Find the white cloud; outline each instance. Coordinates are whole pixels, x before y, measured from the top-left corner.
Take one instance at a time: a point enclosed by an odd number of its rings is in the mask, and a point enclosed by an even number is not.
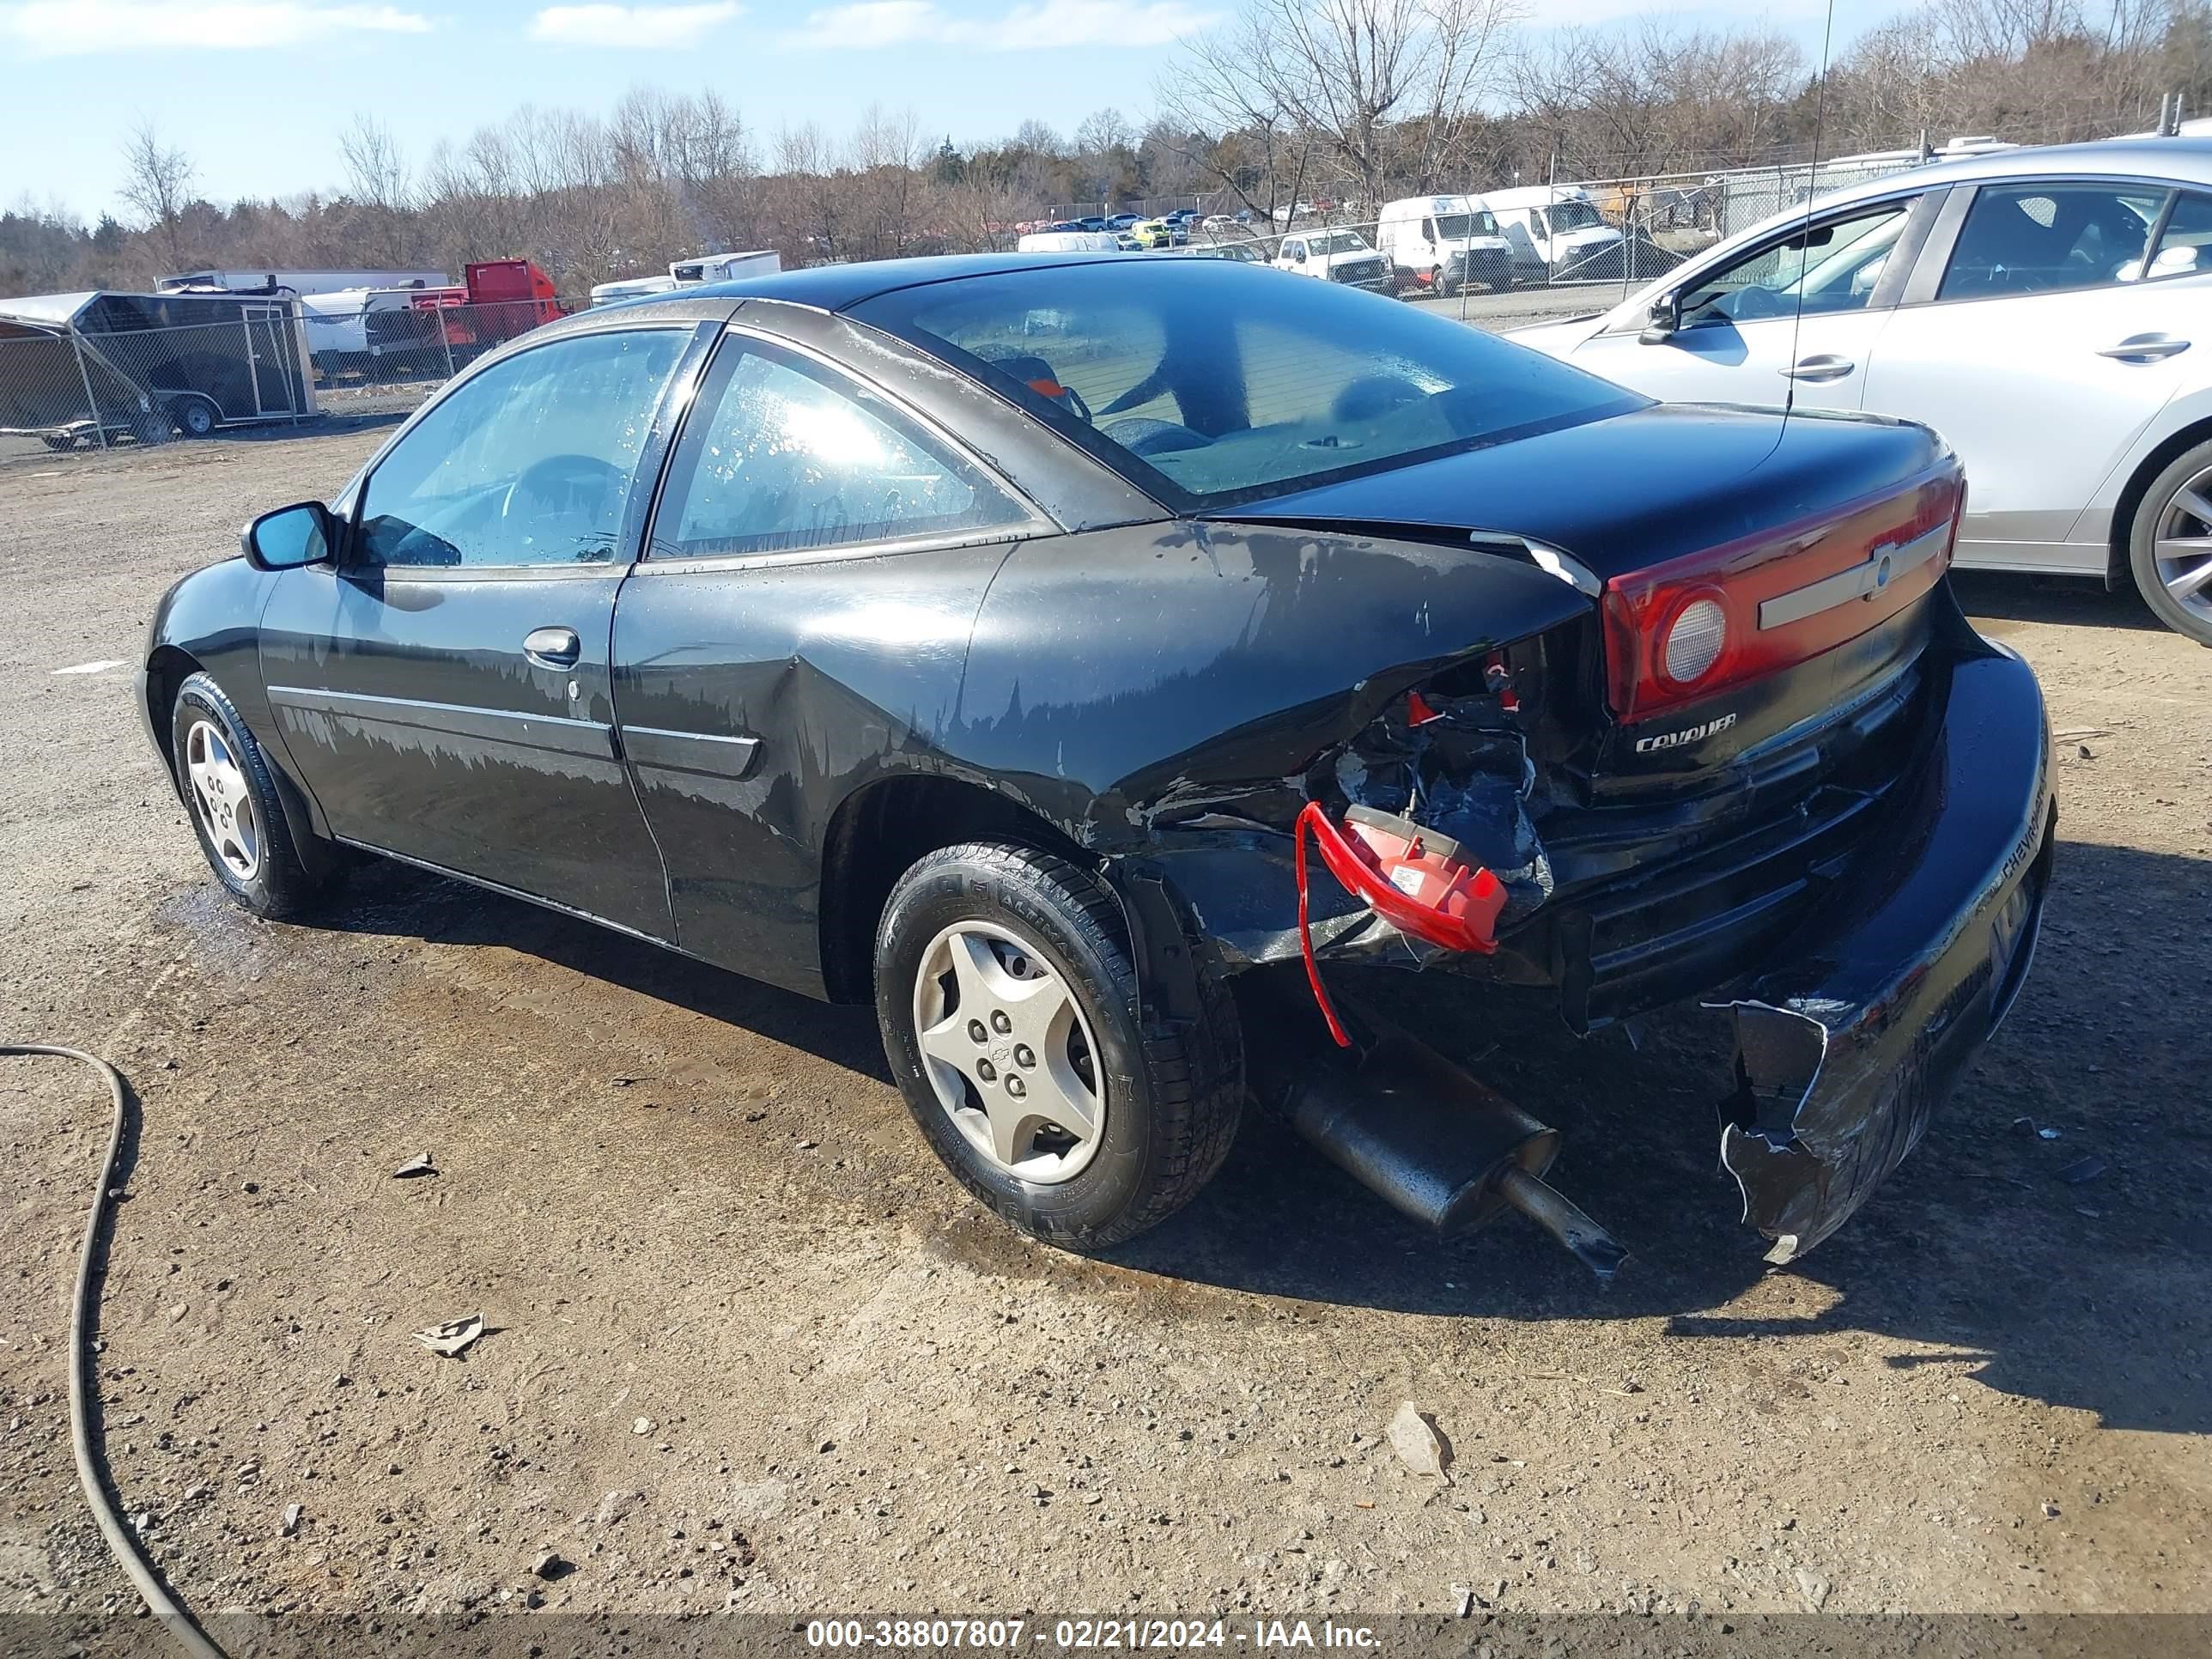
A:
[[[742,6],[733,3],[659,5],[590,4],[552,7],[538,12],[529,31],[534,38],[562,44],[610,47],[667,48],[690,46],[739,14]]]
[[[433,27],[424,15],[388,4],[286,3],[280,0],[238,0],[233,3],[181,3],[170,0],[27,0],[26,3],[0,4],[0,41],[15,40],[35,55],[76,55],[151,49],[246,50],[288,46],[348,33],[423,33]]]
[[[932,0],[862,0],[810,13],[803,26],[786,35],[787,44],[824,49],[866,50],[915,43],[959,45],[992,51],[1024,51],[1088,46],[1155,47],[1204,30],[1219,21],[1219,13],[1200,10],[1181,0],[1149,0],[1149,3],[1120,3],[1115,0],[1035,0],[1015,5],[997,18],[964,19],[949,15]]]

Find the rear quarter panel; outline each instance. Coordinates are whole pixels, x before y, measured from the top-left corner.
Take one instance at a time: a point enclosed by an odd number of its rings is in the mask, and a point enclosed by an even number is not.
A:
[[[1301,773],[1316,754],[1365,725],[1388,700],[1447,663],[1589,614],[1589,600],[1528,563],[1469,550],[1269,526],[1175,521],[1023,544],[997,575],[977,621],[949,747],[962,763],[1020,796],[1079,842],[1109,854],[1142,847],[1158,810],[1199,804],[1235,785],[1272,782]]]

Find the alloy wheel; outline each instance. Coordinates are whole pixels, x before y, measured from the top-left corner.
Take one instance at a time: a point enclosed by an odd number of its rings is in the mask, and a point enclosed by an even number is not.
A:
[[[1091,1031],[1072,988],[1030,943],[997,924],[969,920],[943,929],[922,954],[913,994],[913,1014],[925,1072],[937,1098],[963,1139],[996,1170],[1040,1185],[1073,1179],[1090,1163],[1103,1135],[1108,1101]]]
[[[2172,601],[2206,623],[2212,623],[2212,467],[2189,478],[2169,499],[2159,518],[2153,551],[2155,576]]]
[[[261,830],[246,780],[227,736],[212,722],[198,720],[189,728],[185,745],[185,774],[197,819],[208,842],[228,870],[241,880],[252,880],[258,871],[261,855]]]

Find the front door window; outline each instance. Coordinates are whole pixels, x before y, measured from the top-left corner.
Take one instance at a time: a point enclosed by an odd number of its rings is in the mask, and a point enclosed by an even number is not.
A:
[[[651,329],[577,334],[520,352],[468,379],[423,416],[369,476],[361,510],[360,562],[388,567],[496,567],[600,564],[615,559],[624,510],[656,406],[690,337],[684,331]]]
[[[1800,314],[1808,315],[1864,309],[1869,304],[1905,222],[1911,204],[1900,201],[1820,225],[1768,244],[1698,279],[1682,298],[1681,314],[1685,328],[1741,324]]]

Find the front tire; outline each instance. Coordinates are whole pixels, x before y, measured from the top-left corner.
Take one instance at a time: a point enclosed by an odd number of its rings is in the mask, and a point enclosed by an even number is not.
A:
[[[2203,645],[2212,646],[2212,441],[2194,447],[2179,457],[2152,482],[2137,508],[2130,535],[2129,566],[2136,586],[2148,605],[2168,627]]]
[[[1074,1251],[1104,1249],[1146,1231],[1188,1201],[1217,1170],[1233,1139],[1243,1100],[1241,1034],[1232,999],[1209,975],[1201,981],[1201,1018],[1184,1026],[1146,1013],[1119,905],[1102,880],[1060,856],[1029,847],[976,842],[942,849],[921,859],[896,884],[878,929],[875,998],[888,1060],[926,1140],[954,1175],[986,1205],[1032,1237]]]
[[[264,919],[288,920],[305,913],[327,882],[303,863],[283,810],[273,775],[260,748],[216,682],[203,672],[185,679],[172,710],[172,750],[175,779],[204,854],[220,884],[240,906]]]

